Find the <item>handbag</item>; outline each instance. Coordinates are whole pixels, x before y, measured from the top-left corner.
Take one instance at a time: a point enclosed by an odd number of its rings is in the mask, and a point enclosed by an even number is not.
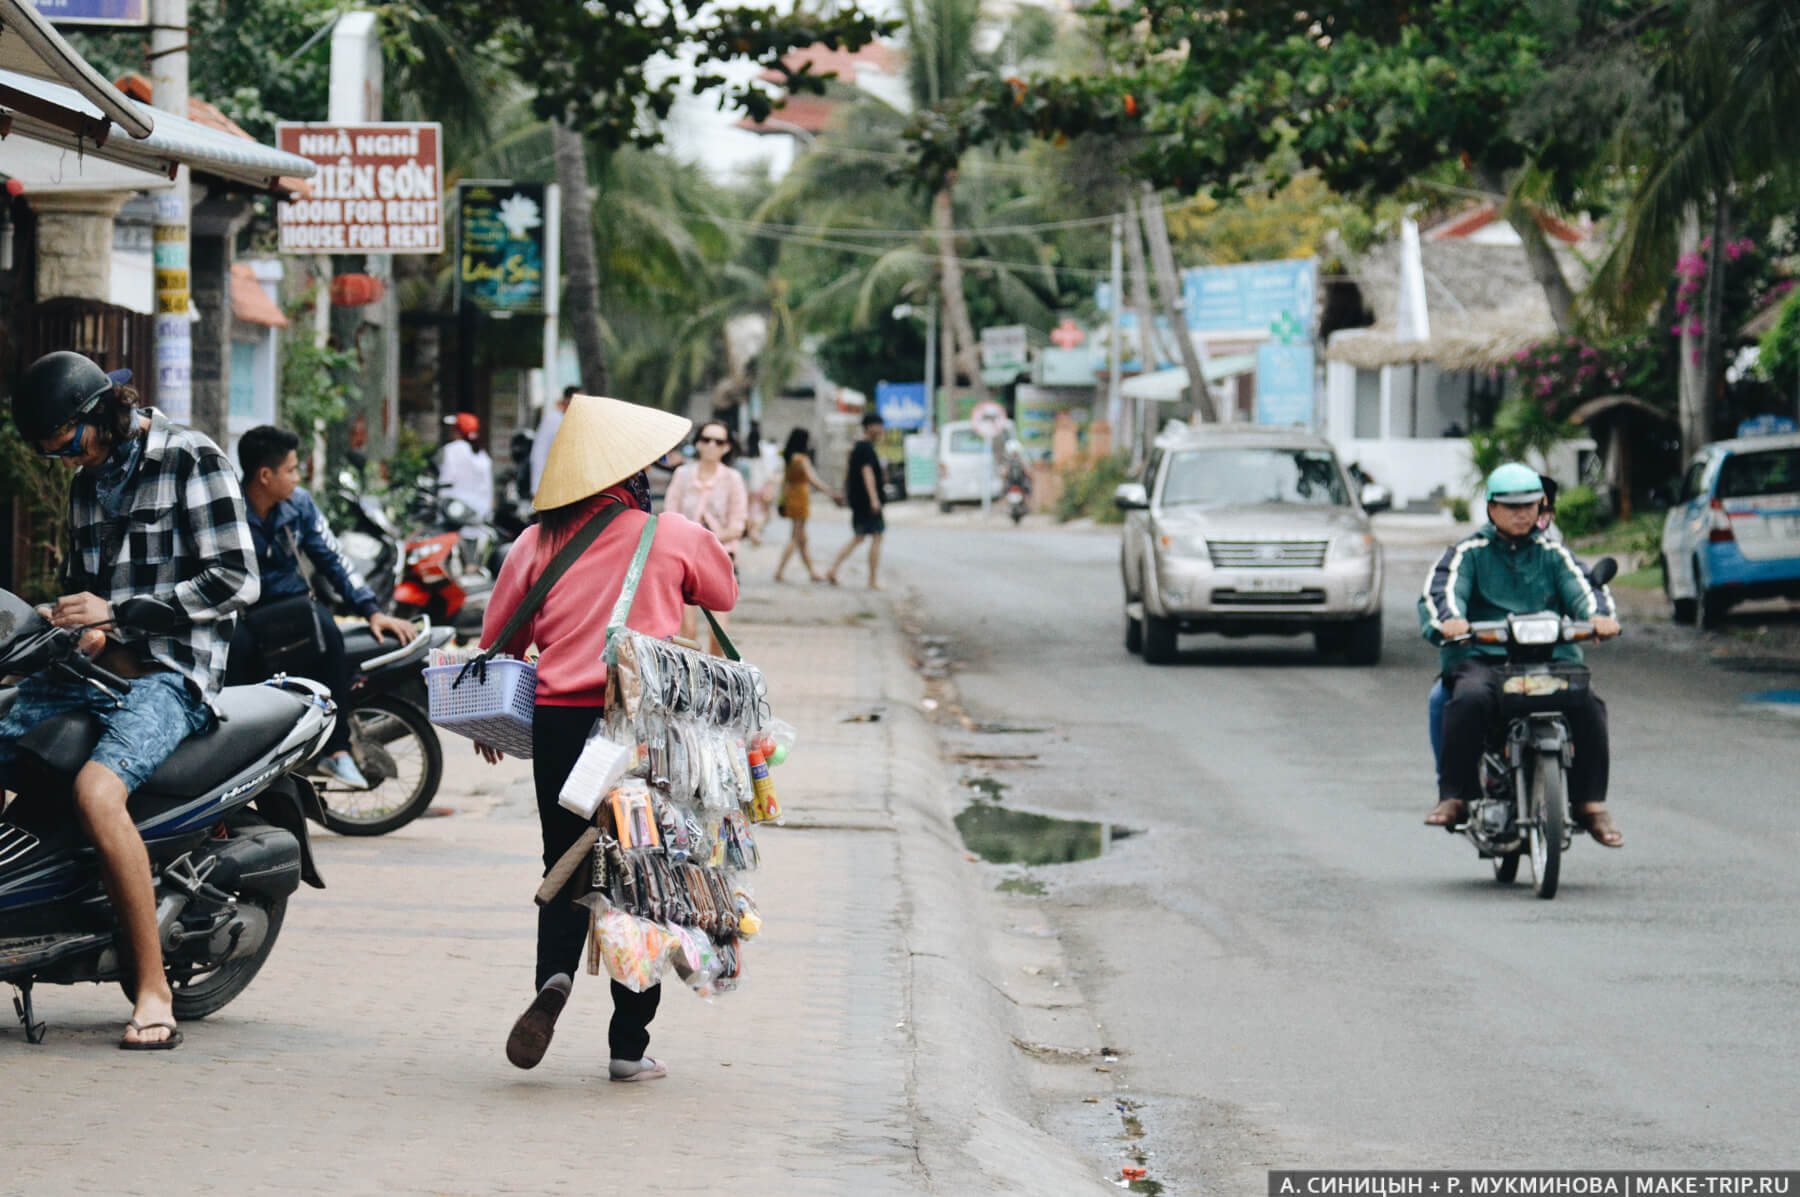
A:
[[[309,564],[299,549],[293,529],[290,525],[285,531],[287,544],[305,588],[305,593],[274,599],[246,609],[244,619],[253,637],[265,672],[270,673],[298,672],[326,650],[326,640],[316,604]]]

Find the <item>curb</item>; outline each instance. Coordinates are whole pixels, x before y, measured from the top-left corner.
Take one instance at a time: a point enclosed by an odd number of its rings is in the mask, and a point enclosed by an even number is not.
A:
[[[1021,1030],[1018,1012],[999,984],[989,928],[981,915],[991,908],[982,871],[966,867],[964,847],[951,819],[956,788],[940,757],[936,734],[920,712],[924,686],[907,664],[894,612],[887,610],[875,637],[884,695],[889,701],[889,754],[884,799],[897,831],[898,868],[903,904],[898,914],[906,953],[905,998],[909,1014],[908,1105],[914,1119],[918,1157],[930,1192],[1032,1195],[1098,1193],[1110,1191],[1096,1176],[1096,1163],[1032,1124],[1025,1115],[1035,1105],[1014,1040]]]

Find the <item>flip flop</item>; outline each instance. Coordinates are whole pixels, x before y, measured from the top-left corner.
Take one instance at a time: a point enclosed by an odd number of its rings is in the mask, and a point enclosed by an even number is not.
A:
[[[547,981],[531,1004],[515,1023],[506,1042],[507,1059],[518,1068],[529,1070],[542,1061],[553,1036],[555,1023],[566,1003],[572,987],[571,978],[559,973]]]
[[[128,1028],[141,1033],[154,1028],[165,1029],[171,1033],[167,1038],[157,1041],[142,1041],[122,1038],[119,1043],[120,1049],[130,1051],[161,1051],[172,1050],[180,1046],[185,1037],[173,1021],[153,1021],[142,1024],[134,1018],[128,1021]]]
[[[1596,842],[1610,848],[1620,848],[1623,844],[1623,834],[1613,822],[1609,813],[1602,804],[1593,804],[1586,807],[1581,813],[1581,822],[1584,828]]]
[[[623,1083],[639,1082],[663,1078],[667,1076],[667,1066],[662,1062],[646,1056],[636,1061],[612,1060],[609,1065],[609,1079],[614,1082]]]

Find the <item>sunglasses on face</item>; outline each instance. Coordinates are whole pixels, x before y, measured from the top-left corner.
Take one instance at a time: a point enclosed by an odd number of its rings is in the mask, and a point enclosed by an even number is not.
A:
[[[710,444],[725,445],[729,443],[727,439],[723,438],[708,436],[701,436],[696,438],[696,444]]]
[[[84,443],[84,434],[89,425],[77,422],[74,426],[74,435],[67,444],[57,449],[38,448],[38,453],[45,458],[70,458],[82,455],[86,450]]]

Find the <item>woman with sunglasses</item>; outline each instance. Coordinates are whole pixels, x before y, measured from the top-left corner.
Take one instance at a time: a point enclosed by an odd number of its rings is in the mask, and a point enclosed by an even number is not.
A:
[[[664,502],[664,511],[680,514],[713,532],[736,566],[737,548],[746,530],[748,510],[748,490],[742,476],[729,465],[735,448],[729,428],[720,420],[703,423],[694,439],[698,460],[679,467],[671,481]],[[698,615],[692,607],[683,614],[682,634],[685,638],[698,640]],[[723,652],[708,634],[707,641],[714,656]],[[727,626],[723,613],[714,612],[721,628]]]

